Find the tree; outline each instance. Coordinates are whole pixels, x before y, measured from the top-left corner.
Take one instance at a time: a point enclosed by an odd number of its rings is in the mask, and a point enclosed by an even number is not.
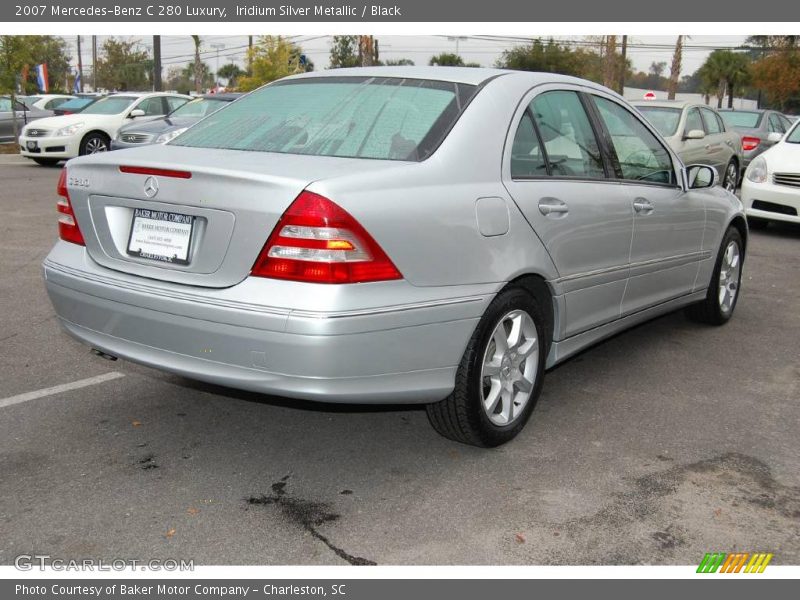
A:
[[[738,87],[747,83],[750,78],[750,60],[746,54],[733,52],[729,50],[714,50],[708,57],[700,69],[700,74],[706,88],[710,89],[716,84],[717,108],[721,108],[726,89],[729,95],[727,107],[732,108],[735,91]]]
[[[167,73],[166,84],[166,89],[178,91],[180,93],[188,94],[195,89],[195,66],[193,61],[184,67],[171,66]],[[211,88],[214,84],[214,75],[211,71],[207,63],[203,62],[201,65],[201,89]]]
[[[18,82],[18,76],[22,70],[31,60],[28,46],[24,42],[23,36],[3,35],[0,39],[0,93],[8,94],[11,98],[12,110],[16,102],[16,94]],[[16,118],[11,118],[14,141],[18,139],[19,133]]]
[[[280,36],[262,36],[249,52],[249,56],[252,66],[252,75],[239,78],[239,87],[240,91],[250,91],[265,84],[289,75],[310,71],[314,68],[314,64],[308,61],[303,65],[301,59],[302,51],[299,46]]]
[[[378,41],[374,39],[374,36],[368,35],[358,36],[358,53],[359,65],[364,67],[368,66],[372,66],[380,64],[379,55]]]
[[[617,41],[616,36],[607,36],[606,40],[604,62],[604,66],[603,85],[609,88],[613,88],[617,82],[618,76],[618,59],[616,51]]]
[[[152,76],[152,62],[147,52],[139,47],[138,41],[130,41],[118,40],[111,36],[102,45],[96,68],[98,87],[114,90],[141,90],[147,88]]]
[[[454,53],[447,53],[445,52],[430,58],[429,63],[430,66],[465,66],[463,59],[458,55]]]
[[[68,80],[72,75],[70,64],[71,59],[66,41],[61,37],[46,35],[34,35],[32,36],[22,36],[30,54],[30,66],[46,63],[48,74],[48,88],[52,93],[71,92]],[[26,92],[39,92],[38,85],[34,72],[29,70],[29,76],[27,81],[23,83]]]
[[[331,69],[338,68],[356,67],[360,65],[358,54],[358,36],[350,35],[333,36],[331,45],[329,63]]]
[[[199,94],[202,90],[202,62],[200,56],[201,39],[199,35],[191,35],[195,46],[194,69],[194,80],[195,92]]]
[[[226,79],[228,87],[235,87],[237,83],[238,78],[246,73],[239,66],[234,63],[228,63],[219,68],[216,76]]]
[[[668,88],[668,100],[674,100],[677,92],[682,64],[683,38],[685,36],[679,35],[677,38],[676,44],[671,66]]]
[[[404,58],[398,59],[388,59],[382,63],[386,66],[414,66],[415,64],[413,60],[408,59]]]
[[[535,39],[529,44],[515,47],[504,52],[496,63],[498,68],[556,73],[581,77],[599,82],[603,80],[603,60],[598,53],[583,48],[571,49],[567,45],[562,46],[551,39],[544,42],[540,39]]]
[[[759,57],[752,66],[753,82],[757,87],[765,93],[768,105],[783,111],[795,111],[800,110],[800,36],[753,36],[747,39],[747,43],[761,46],[753,55]]]

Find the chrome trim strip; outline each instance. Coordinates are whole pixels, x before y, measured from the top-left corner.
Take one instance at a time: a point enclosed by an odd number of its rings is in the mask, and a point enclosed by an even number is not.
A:
[[[679,266],[686,263],[700,261],[711,257],[712,251],[698,251],[696,252],[655,259],[600,269],[566,276],[552,280],[552,282],[558,284],[585,278],[614,273],[624,270],[631,270],[656,265],[662,263],[677,263],[670,266]]]
[[[367,316],[446,306],[484,301],[485,296],[473,296],[421,302],[346,311],[329,312],[306,311],[266,306],[248,303],[213,299],[203,296],[183,292],[171,291],[167,292],[160,288],[138,283],[124,282],[117,279],[84,272],[46,259],[43,264],[45,268],[60,272],[67,275],[102,284],[172,299],[183,300],[209,305],[291,317],[318,319],[332,319]]]

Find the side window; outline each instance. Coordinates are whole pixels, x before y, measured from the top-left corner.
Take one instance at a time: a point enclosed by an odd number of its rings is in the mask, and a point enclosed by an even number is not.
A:
[[[610,136],[612,146],[619,164],[623,179],[663,184],[675,185],[676,181],[671,156],[664,146],[636,116],[616,103],[601,97],[593,97],[601,118]]]
[[[519,125],[512,145],[511,164],[511,177],[519,179],[547,176],[548,175],[546,162],[543,155],[539,138],[535,130],[530,111],[526,110]]]
[[[716,113],[714,113],[714,115],[718,123],[719,128],[721,132],[726,132],[727,130],[725,126],[724,122],[720,115]]]
[[[531,104],[530,108],[543,143],[551,175],[564,177],[605,178],[605,174],[600,149],[589,119],[577,93],[569,91],[551,91],[537,96]]]
[[[0,98],[0,112],[10,112],[11,110],[11,100],[8,98]]]
[[[783,115],[779,115],[779,118],[784,130],[784,132],[788,131],[791,127],[792,123],[786,118]]]
[[[45,110],[52,110],[56,108],[67,101],[70,98],[56,98],[52,99],[45,104]]]
[[[702,119],[699,111],[696,107],[689,110],[687,116],[686,125],[684,131],[685,136],[689,131],[696,130],[705,131]]]
[[[715,113],[709,109],[703,108],[701,111],[706,128],[707,134],[717,134],[723,131],[720,125],[717,117]]]
[[[183,98],[173,97],[166,97],[166,101],[168,106],[169,113],[173,111],[181,106],[186,103],[187,100]]]
[[[775,132],[784,133],[785,131],[780,121],[774,113],[769,116],[769,132]]]
[[[163,115],[164,113],[161,97],[155,97],[144,100],[135,107],[144,111],[146,116],[154,116]]]

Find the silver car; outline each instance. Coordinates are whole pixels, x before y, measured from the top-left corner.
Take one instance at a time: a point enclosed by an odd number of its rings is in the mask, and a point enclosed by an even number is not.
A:
[[[720,325],[730,319],[737,302],[748,232],[740,200],[716,184],[716,171],[704,165],[685,168],[657,131],[618,95],[589,81],[550,74],[472,68],[376,67],[311,73],[279,80],[221,109],[167,144],[73,159],[66,165],[59,189],[60,239],[43,264],[47,290],[66,331],[100,352],[199,380],[265,393],[332,402],[426,404],[432,425],[446,437],[473,445],[494,446],[512,439],[529,419],[548,369],[594,343],[642,321],[684,307],[698,320]]]
[[[722,185],[731,192],[736,190],[743,167],[742,137],[734,130],[727,127],[718,112],[705,105],[686,101],[648,101],[633,103],[656,128],[685,164],[708,164],[717,170]]]
[[[783,136],[791,127],[791,122],[782,114],[773,110],[745,110],[723,109],[718,112],[728,127],[735,130],[742,136],[743,162],[743,171],[755,158],[780,141]]]

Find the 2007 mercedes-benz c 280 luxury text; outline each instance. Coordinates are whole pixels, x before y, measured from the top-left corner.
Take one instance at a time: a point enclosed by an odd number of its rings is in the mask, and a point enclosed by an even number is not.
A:
[[[494,446],[514,438],[531,415],[547,369],[597,341],[642,321],[684,306],[694,318],[717,325],[728,321],[737,303],[748,229],[739,199],[717,184],[717,172],[705,165],[684,166],[650,124],[615,93],[588,81],[549,74],[466,68],[377,67],[304,74],[273,82],[207,117],[167,144],[71,159],[58,183],[60,240],[43,263],[47,289],[63,326],[75,337],[101,352],[215,384],[296,398],[359,403],[426,403],[431,423],[442,435],[471,445]]]

